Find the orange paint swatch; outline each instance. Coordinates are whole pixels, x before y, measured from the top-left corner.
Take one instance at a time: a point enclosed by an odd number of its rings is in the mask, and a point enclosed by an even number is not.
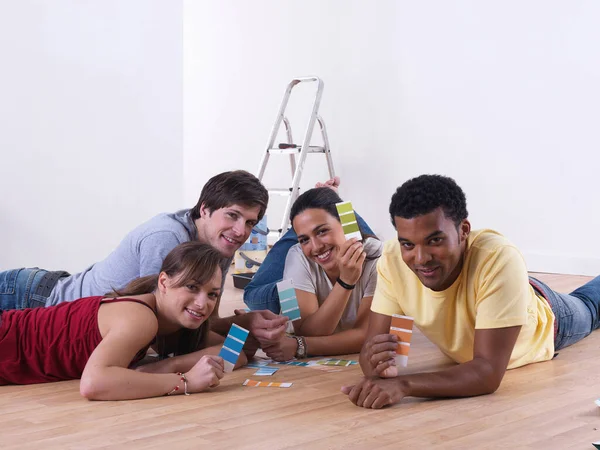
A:
[[[391,329],[390,327],[390,334],[393,334],[399,337],[399,342],[402,342],[410,344],[412,336],[412,332],[410,332],[396,328],[392,327]]]
[[[408,356],[409,351],[410,347],[410,344],[399,343],[398,349],[397,349],[396,353],[400,355]]]
[[[397,328],[405,329],[408,330],[412,330],[414,320],[413,318],[409,316],[397,315],[393,315],[392,317],[392,321],[391,326]]]
[[[398,347],[396,351],[397,354],[396,361],[397,366],[407,367],[408,355],[410,348],[410,344],[412,337],[412,330],[414,322],[413,318],[409,316],[397,315],[393,315],[390,328],[390,334],[398,336]]]
[[[270,382],[259,381],[249,380],[251,379],[246,379],[243,384],[243,386],[256,387],[272,387],[287,388],[291,387],[293,383]]]

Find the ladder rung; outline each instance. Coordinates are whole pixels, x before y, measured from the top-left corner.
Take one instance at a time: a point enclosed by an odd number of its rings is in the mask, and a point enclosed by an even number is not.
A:
[[[272,154],[288,154],[286,155],[300,153],[302,148],[300,147],[296,147],[294,148],[288,148],[284,149],[276,148],[268,148],[268,152]],[[325,153],[326,151],[324,147],[320,146],[309,146],[307,153]]]
[[[270,188],[272,189],[268,189],[268,193],[271,194],[286,196],[290,195],[292,191],[292,188]]]
[[[299,148],[293,148],[283,149],[275,148],[271,148],[267,151],[271,154],[281,154],[286,155],[300,153],[301,149]]]
[[[267,237],[272,237],[279,238],[280,234],[280,230],[269,230]]]

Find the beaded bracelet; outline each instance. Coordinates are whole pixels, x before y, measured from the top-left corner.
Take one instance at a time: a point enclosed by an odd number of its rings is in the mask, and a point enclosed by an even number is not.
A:
[[[178,372],[177,375],[181,377],[179,382],[184,381],[184,395],[190,395],[188,392],[187,379],[184,373]],[[169,396],[172,395],[180,389],[179,383],[178,383],[172,390],[165,395]]]

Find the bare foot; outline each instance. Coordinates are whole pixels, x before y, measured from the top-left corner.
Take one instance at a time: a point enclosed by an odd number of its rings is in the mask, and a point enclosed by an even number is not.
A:
[[[326,181],[322,183],[320,182],[316,183],[315,188],[324,187],[328,187],[335,191],[336,193],[338,192],[338,188],[340,184],[340,178],[339,176],[335,176],[335,177]]]

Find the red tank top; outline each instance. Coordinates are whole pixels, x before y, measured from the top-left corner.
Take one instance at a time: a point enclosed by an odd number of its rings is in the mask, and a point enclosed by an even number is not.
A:
[[[54,306],[20,310],[0,311],[0,385],[13,384],[29,384],[60,381],[80,378],[90,356],[102,339],[98,326],[98,311],[101,304],[124,301],[140,303],[152,309],[148,304],[135,299],[104,299],[101,295],[64,303]],[[150,344],[139,351],[132,364],[143,358]]]

